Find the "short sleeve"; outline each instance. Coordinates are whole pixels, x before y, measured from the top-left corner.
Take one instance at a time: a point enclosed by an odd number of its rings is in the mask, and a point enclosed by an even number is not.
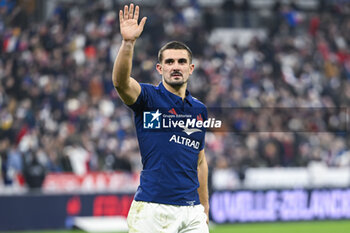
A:
[[[136,101],[136,102],[131,105],[126,105],[130,108],[135,112],[139,112],[142,111],[149,106],[150,96],[150,89],[151,85],[142,83],[140,83],[141,89],[140,95],[138,97]]]

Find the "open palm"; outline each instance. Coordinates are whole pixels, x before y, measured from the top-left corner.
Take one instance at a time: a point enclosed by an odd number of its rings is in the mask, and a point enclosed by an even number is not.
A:
[[[124,40],[127,41],[135,41],[141,34],[143,30],[146,21],[146,17],[143,17],[139,24],[138,25],[139,12],[139,8],[137,5],[134,13],[134,5],[132,4],[131,3],[129,8],[126,4],[124,7],[124,13],[121,9],[119,13],[120,28],[121,34]]]

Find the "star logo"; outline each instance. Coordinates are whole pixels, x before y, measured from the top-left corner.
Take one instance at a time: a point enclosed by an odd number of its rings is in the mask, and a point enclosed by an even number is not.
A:
[[[157,111],[154,111],[144,112],[143,117],[143,128],[146,129],[160,129],[161,127],[161,123],[160,125],[161,119],[160,120],[162,113],[159,112],[159,108]]]
[[[159,116],[163,115],[160,113],[159,112],[159,108],[155,113],[151,113],[152,117],[151,123],[152,122],[155,120],[159,121]]]

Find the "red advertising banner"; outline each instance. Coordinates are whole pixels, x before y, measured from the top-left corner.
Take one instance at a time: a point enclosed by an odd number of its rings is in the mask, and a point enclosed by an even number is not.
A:
[[[107,191],[130,192],[135,192],[139,184],[139,179],[140,173],[111,172],[93,172],[83,175],[84,176],[79,176],[73,173],[51,173],[47,175],[44,181],[42,189],[45,192],[60,192],[83,191],[87,192],[91,191],[93,192],[100,191]]]

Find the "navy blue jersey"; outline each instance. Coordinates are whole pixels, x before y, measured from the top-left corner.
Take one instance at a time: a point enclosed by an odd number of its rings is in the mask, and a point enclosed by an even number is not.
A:
[[[200,127],[200,123],[207,119],[207,110],[204,104],[193,97],[186,90],[186,96],[184,100],[180,97],[170,92],[160,83],[157,87],[149,84],[141,84],[141,92],[135,103],[129,106],[134,112],[136,130],[142,159],[143,169],[140,178],[140,184],[135,195],[135,200],[165,204],[180,205],[195,205],[200,204],[197,189],[199,185],[197,172],[198,154],[204,147],[205,129]]]

